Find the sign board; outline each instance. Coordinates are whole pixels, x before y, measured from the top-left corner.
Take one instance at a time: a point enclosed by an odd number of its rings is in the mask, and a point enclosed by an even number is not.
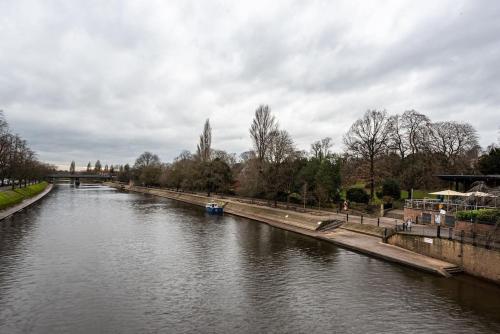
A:
[[[424,243],[433,244],[433,240],[432,238],[428,238],[424,237]]]
[[[442,209],[441,208],[440,213],[441,215],[445,215],[446,213],[446,211]]]
[[[435,224],[439,225],[441,220],[441,215],[436,215],[435,218]]]

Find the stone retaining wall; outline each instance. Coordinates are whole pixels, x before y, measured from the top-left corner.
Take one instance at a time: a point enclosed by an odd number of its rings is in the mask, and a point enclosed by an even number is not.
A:
[[[443,239],[401,234],[395,234],[388,239],[388,243],[414,252],[456,264],[462,267],[466,273],[493,281],[500,285],[500,251],[485,248],[453,240]]]

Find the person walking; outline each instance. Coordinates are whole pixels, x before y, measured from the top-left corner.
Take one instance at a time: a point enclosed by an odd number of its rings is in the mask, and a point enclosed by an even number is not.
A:
[[[407,223],[407,227],[408,231],[410,231],[411,233],[412,222],[411,218],[410,218]]]

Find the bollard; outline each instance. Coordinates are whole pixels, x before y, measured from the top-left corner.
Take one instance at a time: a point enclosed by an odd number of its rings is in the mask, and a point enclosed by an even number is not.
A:
[[[348,223],[349,216],[347,212],[346,216],[346,220]]]
[[[380,226],[380,217],[378,217],[377,222],[377,226]]]
[[[387,243],[387,228],[384,228],[384,237],[383,242],[386,243]]]
[[[440,238],[440,229],[441,229],[439,224],[437,227],[437,238]]]
[[[363,215],[361,215],[361,221],[360,221],[362,225],[363,223]]]

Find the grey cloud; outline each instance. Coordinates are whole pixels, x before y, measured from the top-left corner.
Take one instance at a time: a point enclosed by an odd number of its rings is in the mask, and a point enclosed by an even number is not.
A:
[[[193,150],[205,119],[210,117],[214,131],[214,147],[232,152],[242,152],[251,147],[248,129],[254,109],[263,102],[270,105],[280,122],[295,138],[299,149],[307,149],[312,141],[325,136],[334,137],[335,149],[340,150],[342,134],[367,108],[386,108],[391,114],[414,108],[436,120],[451,119],[469,121],[478,129],[482,146],[495,141],[500,120],[498,116],[500,76],[500,43],[496,35],[500,28],[500,4],[494,1],[441,2],[437,4],[394,1],[385,3],[353,5],[349,2],[256,1],[234,5],[219,1],[202,2],[188,1],[150,3],[85,1],[63,2],[16,1],[0,3],[0,57],[0,109],[4,109],[12,127],[30,142],[42,159],[60,164],[73,160],[84,161],[99,159],[118,163],[131,162],[144,150],[156,151],[164,160],[171,160],[183,149]]]

